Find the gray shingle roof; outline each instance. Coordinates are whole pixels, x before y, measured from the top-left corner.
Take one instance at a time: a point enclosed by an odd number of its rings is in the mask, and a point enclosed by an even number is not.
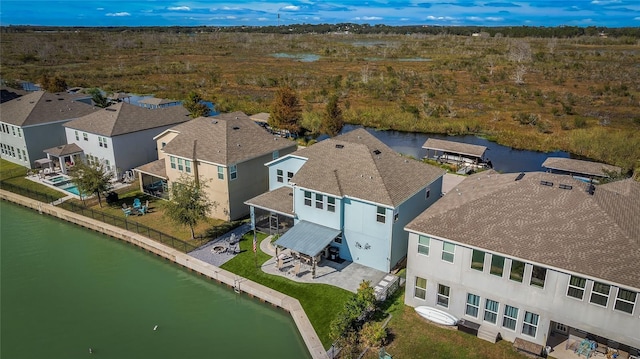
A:
[[[85,95],[62,93],[50,93],[42,91],[36,91],[0,104],[0,120],[6,123],[18,126],[24,126],[37,125],[82,117],[99,110],[90,105],[76,100],[87,96]]]
[[[541,166],[543,167],[578,174],[597,176],[604,177],[608,177],[610,176],[603,171],[615,172],[620,173],[622,169],[619,167],[601,163],[574,159],[557,157],[548,157]]]
[[[163,149],[165,153],[186,158],[193,158],[193,144],[197,139],[197,147],[196,151],[198,160],[224,165],[232,165],[276,151],[297,146],[295,142],[290,140],[271,135],[242,112],[235,112],[209,117],[200,117],[174,127],[169,130],[180,133],[168,143]]]
[[[401,156],[364,129],[357,129],[345,134],[315,144],[309,147],[295,152],[294,154],[309,159],[294,176],[291,181],[302,187],[339,196],[348,196],[395,207],[443,175],[445,170],[412,159]]]
[[[422,148],[440,151],[465,155],[475,157],[482,157],[486,150],[485,146],[462,143],[453,141],[449,141],[432,138],[428,138],[426,142],[423,144]]]
[[[134,169],[160,178],[167,179],[165,159],[164,158],[139,166]]]
[[[149,98],[143,99],[137,102],[142,104],[157,105],[171,104],[176,103],[181,101],[175,100],[164,99],[160,98],[151,97]]]
[[[72,121],[65,123],[64,127],[109,137],[170,125],[178,124],[190,120],[189,113],[183,106],[175,106],[163,108],[149,109],[127,103],[121,102],[95,112]]]
[[[291,187],[287,186],[283,186],[272,191],[267,192],[257,196],[245,202],[248,205],[253,206],[267,210],[277,212],[288,215],[292,217],[294,216],[293,207],[293,192]]]
[[[340,234],[340,230],[338,230],[302,220],[276,240],[275,244],[312,257],[316,256],[325,248]]]
[[[409,231],[442,237],[458,243],[589,276],[640,289],[640,183],[628,180],[597,186],[592,196],[586,190],[588,185],[569,176],[538,172],[527,173],[517,182],[518,173],[498,174],[493,171],[487,171],[469,177],[406,226]],[[560,189],[559,184],[571,185],[573,189]],[[542,185],[541,181],[553,182],[553,186]]]

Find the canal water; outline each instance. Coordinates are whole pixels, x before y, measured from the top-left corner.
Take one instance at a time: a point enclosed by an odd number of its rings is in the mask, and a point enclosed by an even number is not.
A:
[[[1,271],[0,316],[0,357],[7,358],[177,358],[310,358],[309,354],[291,318],[288,313],[234,292],[169,262],[123,242],[4,201],[0,201],[0,267]]]
[[[548,153],[542,152],[523,150],[518,150],[492,142],[484,138],[470,135],[464,136],[451,136],[432,134],[414,133],[386,130],[378,130],[367,127],[367,130],[388,146],[397,152],[411,156],[420,159],[427,155],[427,151],[421,147],[428,138],[433,138],[470,144],[486,146],[485,159],[491,160],[493,167],[496,171],[508,173],[515,172],[544,171],[541,164],[549,157],[562,157],[566,158],[570,157],[568,152],[557,151]],[[349,125],[345,125],[340,133],[345,133],[362,126]]]

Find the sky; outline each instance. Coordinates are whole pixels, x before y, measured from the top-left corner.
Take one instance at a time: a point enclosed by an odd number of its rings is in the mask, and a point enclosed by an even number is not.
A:
[[[399,25],[484,26],[581,26],[640,27],[640,0],[525,0],[521,1],[493,0],[395,0],[378,1],[368,0],[317,1],[313,0],[291,1],[251,0],[205,1],[125,0],[97,1],[77,0],[1,0],[0,5],[0,25],[89,26],[260,26],[303,24],[344,23]]]

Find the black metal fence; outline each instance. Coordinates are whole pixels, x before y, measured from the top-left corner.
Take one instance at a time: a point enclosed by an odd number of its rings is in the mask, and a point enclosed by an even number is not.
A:
[[[197,246],[163,233],[134,221],[128,221],[126,217],[116,216],[88,208],[69,202],[64,202],[58,205],[58,206],[65,209],[102,222],[122,228],[129,231],[134,232],[169,246],[182,252],[186,253],[196,249]]]
[[[0,182],[0,188],[5,190],[11,192],[33,199],[37,200],[41,202],[50,203],[55,201],[61,197],[59,196],[53,196],[49,194],[32,189],[15,185],[7,182]]]

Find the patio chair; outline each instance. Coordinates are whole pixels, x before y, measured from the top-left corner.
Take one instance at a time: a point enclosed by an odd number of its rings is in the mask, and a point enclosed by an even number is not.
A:
[[[128,217],[131,213],[131,209],[129,208],[122,208],[123,213],[124,211],[125,217]]]
[[[142,206],[141,203],[140,199],[139,198],[135,198],[133,203],[133,207],[136,208],[140,208]]]
[[[147,208],[146,206],[142,206],[138,208],[137,207],[137,211],[139,215],[143,215],[147,212]]]

